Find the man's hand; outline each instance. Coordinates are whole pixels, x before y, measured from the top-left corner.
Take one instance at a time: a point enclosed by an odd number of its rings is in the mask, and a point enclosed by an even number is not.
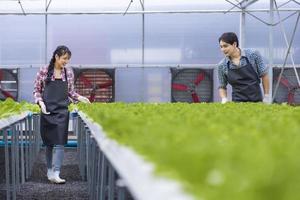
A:
[[[227,97],[223,97],[221,100],[221,103],[224,104],[228,102],[228,101]]]
[[[49,112],[47,112],[46,107],[43,101],[39,101],[39,105],[42,113],[44,114],[48,114],[47,115],[51,113]]]
[[[265,94],[263,99],[263,103],[267,104],[271,103],[270,100],[270,95],[269,94]]]

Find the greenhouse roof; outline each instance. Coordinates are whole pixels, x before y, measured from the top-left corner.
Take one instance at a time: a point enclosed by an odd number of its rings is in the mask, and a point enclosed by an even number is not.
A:
[[[266,11],[270,8],[270,0],[213,0],[207,1],[187,0],[181,1],[183,0],[153,0],[149,1],[143,0],[67,0],[0,0],[0,14],[90,14],[121,13],[128,10],[127,14],[145,12],[145,13],[166,12],[202,12],[206,11],[217,12],[240,12],[242,7],[252,11],[257,11],[261,10]],[[276,2],[279,6],[281,10],[300,10],[300,2],[297,0],[277,0]]]

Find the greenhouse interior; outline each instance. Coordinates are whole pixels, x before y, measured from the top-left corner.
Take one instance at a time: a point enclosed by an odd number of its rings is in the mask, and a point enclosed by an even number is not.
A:
[[[300,0],[294,0],[135,0],[0,0],[0,199],[40,200],[44,199],[107,200],[213,200],[217,199],[232,200],[297,200],[300,195],[300,161],[298,157],[300,150]]]

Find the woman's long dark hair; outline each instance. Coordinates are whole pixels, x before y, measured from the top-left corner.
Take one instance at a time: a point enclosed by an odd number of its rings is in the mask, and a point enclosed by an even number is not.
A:
[[[70,55],[69,56],[70,59],[71,57],[71,52],[68,47],[67,47],[63,45],[59,46],[58,46],[54,52],[49,64],[48,69],[46,81],[46,84],[50,82],[48,81],[51,81],[51,77],[53,76],[54,70],[55,59],[55,55],[58,55],[60,57],[66,54]]]

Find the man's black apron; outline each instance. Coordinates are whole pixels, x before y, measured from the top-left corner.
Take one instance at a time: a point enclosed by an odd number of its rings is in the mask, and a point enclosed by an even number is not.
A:
[[[48,115],[41,113],[40,126],[41,135],[44,145],[64,145],[67,143],[68,133],[69,114],[68,107],[69,103],[68,94],[68,83],[66,74],[66,70],[64,68],[65,72],[65,81],[62,81],[62,79],[55,79],[55,81],[49,81],[45,86],[43,94],[43,100],[46,106],[46,110],[51,113]]]
[[[253,68],[247,57],[245,57],[247,62],[247,64],[238,68],[231,69],[229,66],[229,61],[227,65],[228,69],[228,76],[227,76],[229,84],[231,84],[232,88],[232,101],[237,102],[257,102],[262,101],[262,94],[260,86],[260,79],[258,75]]]

